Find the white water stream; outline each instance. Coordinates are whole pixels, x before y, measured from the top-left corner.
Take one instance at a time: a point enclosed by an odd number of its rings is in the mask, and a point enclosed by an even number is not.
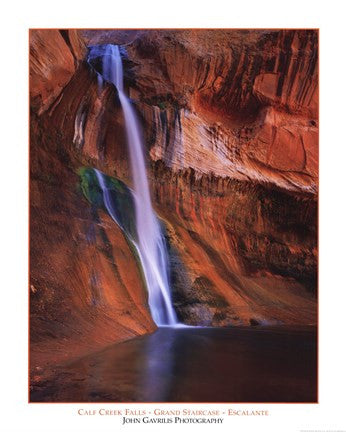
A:
[[[134,242],[140,258],[149,294],[149,305],[153,319],[158,326],[171,325],[169,326],[179,325],[171,300],[168,274],[169,265],[165,242],[158,220],[153,210],[150,195],[145,163],[142,139],[138,122],[135,112],[123,88],[123,67],[119,47],[114,45],[106,45],[103,57],[103,78],[116,86],[123,111],[125,122],[133,182],[133,192],[135,207],[138,241]],[[112,218],[116,221],[109,194],[102,173],[95,170],[100,186],[103,191],[105,205]]]

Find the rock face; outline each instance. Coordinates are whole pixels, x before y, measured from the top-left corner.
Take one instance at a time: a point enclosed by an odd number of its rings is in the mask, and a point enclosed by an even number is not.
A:
[[[171,242],[186,270],[183,278],[180,266],[174,274],[176,307],[185,321],[195,324],[201,321],[213,325],[268,323],[316,323],[317,230],[318,130],[318,34],[314,30],[301,31],[179,30],[143,32],[127,46],[129,92],[135,101],[142,116],[152,163],[152,187],[158,211],[171,228]]]
[[[318,36],[315,30],[222,30],[82,31],[32,30],[30,39],[31,119],[31,327],[32,367],[73,356],[106,344],[155,329],[147,307],[147,297],[136,261],[120,230],[103,210],[94,208],[83,196],[79,183],[78,168],[95,167],[131,186],[123,118],[116,89],[107,83],[101,88],[96,70],[101,67],[97,60],[87,63],[87,44],[122,43],[126,51],[123,59],[126,85],[141,120],[150,158],[149,173],[154,206],[165,225],[170,256],[173,299],[180,319],[191,324],[222,325],[254,325],[270,323],[316,324],[318,133]]]
[[[163,180],[156,187],[156,199],[163,218],[168,222],[170,243],[187,269],[182,278],[181,266],[173,267],[176,306],[182,317],[192,324],[197,324],[202,318],[207,325],[249,324],[253,322],[264,323],[314,323],[316,318],[314,293],[316,288],[316,249],[315,236],[316,202],[250,182],[203,176],[197,179],[194,170],[174,173],[160,164],[154,167],[162,174],[155,177]],[[196,315],[191,313],[191,309],[197,309]]]
[[[31,89],[32,93],[31,118],[30,173],[30,309],[31,371],[34,381],[39,382],[47,367],[105,346],[112,343],[152,331],[156,328],[151,318],[147,303],[147,295],[137,263],[123,233],[103,211],[90,205],[83,196],[78,173],[80,167],[88,164],[88,157],[93,154],[95,142],[90,138],[86,144],[82,136],[78,135],[80,118],[85,119],[85,125],[91,129],[97,120],[97,107],[89,111],[87,120],[79,105],[84,102],[89,109],[86,98],[97,95],[97,90],[80,56],[73,63],[74,51],[58,31],[32,31],[31,45],[37,48],[38,40],[44,48],[31,50]],[[82,157],[81,149],[85,145],[86,150]],[[53,72],[63,70],[64,74]],[[81,52],[84,58],[85,47]],[[43,76],[49,76],[45,82]]]
[[[77,34],[76,30],[61,31],[53,30],[33,30],[30,34],[30,94],[31,106],[41,114],[59,95],[71,78],[75,71],[78,60],[84,56],[86,51],[85,46]]]
[[[318,101],[317,56],[317,35],[315,31],[204,31],[147,32],[128,46],[129,57],[136,64],[133,68],[136,78],[134,85],[139,94],[133,96],[146,105],[140,108],[146,118],[148,126],[153,125],[151,156],[155,160],[162,159],[175,170],[192,167],[198,172],[259,182],[268,182],[288,190],[316,192],[317,166],[317,105]]]

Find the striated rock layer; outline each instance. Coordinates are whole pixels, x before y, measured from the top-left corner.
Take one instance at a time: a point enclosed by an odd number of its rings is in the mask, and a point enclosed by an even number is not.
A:
[[[192,324],[204,323],[210,325],[246,325],[287,323],[312,324],[316,319],[316,250],[315,235],[316,203],[311,200],[292,195],[251,182],[203,176],[198,178],[193,170],[174,174],[160,162],[155,165],[156,178],[163,178],[155,187],[157,207],[168,226],[168,237],[173,250],[173,256],[178,255],[177,267],[172,260],[174,296],[177,309],[183,319]],[[181,270],[181,260],[184,264],[186,271]]]
[[[195,324],[201,320],[212,325],[272,323],[316,323],[317,230],[318,132],[318,93],[317,32],[313,30],[281,31],[209,30],[145,32],[127,46],[128,60],[134,62],[131,71],[135,78],[129,77],[130,92],[136,100],[143,119],[153,165],[152,185],[158,212],[168,221],[172,231],[172,242],[187,270],[182,281],[181,271],[175,272],[176,304],[183,319]]]
[[[147,303],[147,296],[138,264],[127,241],[119,227],[109,218],[105,211],[96,208],[86,201],[81,188],[78,173],[80,167],[87,164],[97,150],[91,138],[85,143],[76,125],[83,118],[83,127],[90,126],[90,134],[94,133],[93,124],[98,121],[99,110],[107,111],[107,101],[113,89],[105,90],[104,102],[92,108],[88,104],[91,98],[97,98],[97,88],[85,64],[81,61],[86,51],[85,47],[74,62],[70,62],[63,76],[67,81],[62,87],[61,74],[54,72],[65,67],[61,59],[72,59],[74,55],[71,39],[75,34],[52,31],[31,31],[31,87],[30,199],[30,360],[32,383],[38,386],[52,365],[100,348],[115,342],[153,331],[156,327],[151,318]],[[84,103],[88,110],[88,119],[80,106]],[[112,116],[118,107],[112,106],[108,115]],[[109,131],[113,134],[118,124],[114,124]],[[107,123],[107,114],[102,120]],[[107,154],[112,160],[113,154]]]
[[[318,147],[317,142],[318,91],[317,66],[317,31],[248,31],[242,30],[222,31],[214,30],[208,31],[188,30],[190,31],[147,32],[128,46],[128,54],[135,64],[132,69],[135,77],[133,96],[140,101],[139,107],[152,131],[149,135],[151,144],[151,157],[155,160],[162,159],[175,170],[191,167],[202,173],[213,172],[216,176],[229,177],[257,182],[267,182],[288,190],[316,193]]]
[[[172,246],[172,274],[176,307],[182,319],[192,324],[203,323],[215,325],[270,323],[316,323],[318,138],[318,36],[315,30],[207,30],[152,30],[129,35],[115,30],[113,43],[125,43],[128,90],[138,109],[151,158],[151,184],[157,211],[167,224],[167,234]],[[88,44],[112,42],[112,31],[103,37],[84,32]]]
[[[180,319],[190,324],[221,325],[253,325],[269,323],[316,324],[318,133],[318,36],[315,30],[221,30],[83,31],[32,30],[30,41],[31,143],[31,343],[33,369],[44,357],[47,363],[76,355],[99,346],[154,330],[147,305],[147,297],[136,261],[120,230],[103,210],[95,208],[86,201],[79,186],[78,169],[83,166],[94,167],[131,185],[123,117],[115,88],[107,83],[101,87],[97,72],[101,66],[97,59],[87,62],[87,45],[106,43],[123,43],[126,88],[137,108],[150,156],[149,173],[155,210],[165,223],[170,252],[173,298]]]

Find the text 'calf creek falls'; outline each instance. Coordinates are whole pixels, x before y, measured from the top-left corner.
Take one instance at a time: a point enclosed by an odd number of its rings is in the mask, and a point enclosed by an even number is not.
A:
[[[36,388],[59,366],[123,341],[142,347],[139,336],[152,335],[145,349],[155,353],[155,342],[171,350],[179,345],[174,332],[185,332],[179,343],[193,347],[198,339],[188,338],[200,330],[208,338],[217,327],[228,339],[228,329],[261,331],[265,328],[296,326],[311,328],[317,325],[317,193],[318,171],[318,36],[315,30],[49,30],[30,31],[30,373],[32,385]],[[166,361],[165,372],[176,363]]]

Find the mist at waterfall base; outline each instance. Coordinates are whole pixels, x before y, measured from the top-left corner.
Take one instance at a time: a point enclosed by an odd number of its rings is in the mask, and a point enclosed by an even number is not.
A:
[[[131,173],[133,181],[133,195],[135,206],[135,214],[137,234],[137,240],[131,239],[138,253],[144,275],[149,296],[149,305],[153,320],[159,326],[182,326],[178,321],[172,302],[169,283],[169,263],[165,241],[157,218],[152,207],[145,163],[144,148],[136,113],[124,91],[123,80],[123,69],[120,51],[118,46],[109,44],[101,46],[91,47],[89,58],[98,57],[102,58],[102,74],[98,76],[98,82],[101,87],[104,80],[115,85],[118,91],[118,95],[123,111],[130,159]],[[101,171],[95,170],[99,184],[103,192],[104,202],[106,208],[113,220],[118,223],[117,219],[111,204],[111,198]]]

